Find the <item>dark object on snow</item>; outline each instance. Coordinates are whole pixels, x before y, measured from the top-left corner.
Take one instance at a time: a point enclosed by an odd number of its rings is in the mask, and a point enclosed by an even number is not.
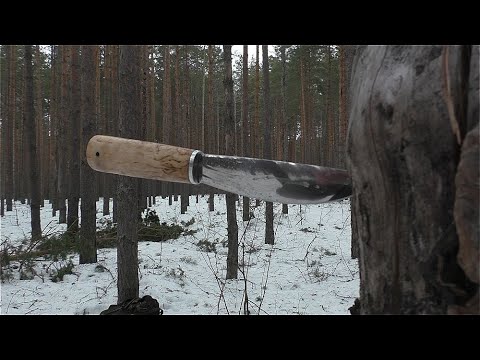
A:
[[[159,308],[159,304],[157,300],[148,295],[139,298],[129,299],[119,304],[115,305],[110,305],[108,309],[101,312],[100,315],[163,315],[163,310]]]
[[[360,302],[359,298],[356,298],[353,305],[349,308],[351,315],[360,315]]]

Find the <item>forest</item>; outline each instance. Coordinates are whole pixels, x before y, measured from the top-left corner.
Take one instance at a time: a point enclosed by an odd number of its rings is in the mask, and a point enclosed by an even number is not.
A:
[[[89,120],[92,134],[119,135],[119,100],[118,96],[119,76],[119,47],[111,45],[93,47],[94,63],[88,73],[84,71],[80,46],[37,46],[32,49],[33,65],[32,82],[26,81],[25,50],[23,46],[1,46],[2,97],[2,155],[2,212],[11,210],[12,200],[26,201],[30,194],[29,179],[25,172],[29,167],[29,145],[26,96],[29,84],[34,88],[35,133],[41,201],[48,200],[52,202],[61,222],[69,221],[69,226],[75,222],[76,214],[67,215],[66,199],[72,200],[78,192],[79,170],[78,164],[84,144],[81,132]],[[264,93],[265,85],[259,46],[254,55],[245,53],[238,56],[233,73],[233,110],[234,142],[231,155],[264,157],[266,142],[271,141],[271,158],[345,168],[344,152],[346,128],[346,75],[351,67],[352,51],[348,46],[275,46],[275,55],[269,59],[269,95]],[[199,149],[206,152],[221,154],[225,152],[225,107],[223,81],[225,70],[222,46],[179,45],[173,46],[158,45],[152,46],[141,45],[136,47],[138,70],[129,81],[139,86],[140,115],[131,121],[138,124],[139,132],[134,138]],[[94,109],[93,119],[87,119],[80,110],[87,99],[82,97],[80,82],[94,82],[92,105]],[[161,184],[146,183],[141,186],[144,195],[178,196],[181,191],[178,187],[166,190]],[[110,176],[95,175],[95,195],[112,197],[113,187]],[[271,124],[266,128],[265,99],[267,95]],[[186,192],[193,193],[199,189],[187,188]]]
[[[45,242],[45,224],[41,224],[40,210],[50,204],[52,218],[65,226],[64,238],[79,255],[78,264],[97,263],[99,238],[96,203],[102,198],[102,215],[111,215],[115,230],[118,270],[117,276],[118,304],[139,297],[138,244],[143,226],[155,232],[143,215],[162,198],[171,206],[180,203],[180,215],[201,198],[208,198],[208,211],[215,212],[218,197],[225,197],[227,228],[226,280],[239,277],[239,222],[251,221],[256,208],[264,206],[264,243],[275,244],[274,205],[207,187],[131,178],[95,172],[87,164],[85,148],[91,137],[98,134],[142,140],[201,150],[210,154],[221,154],[289,161],[350,170],[353,179],[351,258],[360,258],[360,301],[363,313],[446,312],[472,312],[472,299],[478,299],[478,281],[461,262],[451,265],[456,275],[419,291],[407,284],[415,277],[401,269],[398,247],[383,249],[395,259],[393,269],[379,260],[394,280],[381,280],[392,285],[392,293],[377,303],[365,290],[375,286],[379,296],[388,289],[372,282],[375,264],[367,255],[386,245],[376,242],[375,235],[389,234],[388,240],[398,235],[421,242],[400,253],[430,266],[448,269],[449,263],[432,263],[435,251],[422,258],[422,241],[435,238],[444,243],[450,242],[443,254],[449,259],[458,251],[460,238],[433,233],[425,234],[413,222],[413,233],[402,228],[404,221],[427,204],[439,201],[431,194],[425,195],[424,202],[408,207],[400,200],[412,194],[411,177],[403,182],[403,177],[425,167],[416,153],[401,153],[413,140],[402,137],[402,151],[390,146],[399,130],[393,126],[384,130],[384,123],[404,123],[403,107],[390,104],[408,83],[404,78],[392,84],[400,72],[388,72],[388,66],[395,69],[396,63],[408,63],[408,74],[419,77],[429,68],[442,69],[448,76],[447,88],[453,93],[478,77],[478,67],[473,66],[478,47],[457,47],[448,52],[448,47],[359,47],[347,45],[256,45],[252,55],[247,45],[232,57],[232,45],[2,45],[0,49],[1,154],[0,209],[2,218],[14,209],[14,203],[26,204],[31,208],[30,250]],[[460,124],[452,134],[424,125],[430,121],[410,115],[408,127],[429,134],[445,134],[446,144],[457,143],[444,151],[452,155],[452,169],[447,176],[438,170],[438,176],[446,181],[444,188],[452,189],[464,138],[477,122],[468,120],[479,111],[472,101],[464,106],[467,115],[458,116],[459,106],[442,99],[434,107],[441,117]],[[451,190],[439,203],[447,202],[452,211],[447,217],[426,211],[424,221],[452,222],[455,192]],[[464,284],[438,301],[431,299],[444,291],[445,283]],[[3,247],[2,265],[22,257]],[[432,155],[431,170],[436,174],[441,163]],[[409,188],[391,202],[385,201],[403,187]],[[415,270],[424,275],[425,265],[414,265]],[[376,62],[384,48],[387,61]],[[288,214],[290,205],[282,204],[281,214]],[[478,269],[478,258],[466,262]],[[384,90],[377,78],[385,73]],[[237,219],[236,206],[241,206],[242,219]],[[373,109],[377,115],[361,122]],[[439,80],[437,85],[446,92],[444,82]],[[399,154],[399,163],[388,154]],[[368,64],[378,64],[378,70],[372,70]],[[441,225],[441,233],[452,231]],[[478,247],[478,226],[474,238]],[[400,300],[402,291],[410,295]],[[364,88],[371,78],[371,89]],[[431,174],[421,172],[423,180]],[[158,214],[157,223],[162,221],[162,214]],[[419,81],[415,86],[429,86]],[[386,151],[379,156],[379,146]],[[414,67],[408,62],[416,58]],[[433,97],[441,92],[432,90]]]
[[[32,239],[42,238],[39,210],[47,201],[52,207],[52,216],[67,225],[67,233],[76,234],[80,247],[80,263],[96,262],[94,201],[101,198],[113,201],[103,201],[103,215],[112,214],[115,224],[122,209],[117,210],[117,187],[121,187],[115,175],[95,173],[89,169],[84,156],[86,144],[94,134],[120,136],[197,149],[210,153],[277,159],[330,166],[345,167],[344,149],[346,128],[346,75],[351,64],[353,47],[326,45],[309,46],[291,45],[274,46],[274,55],[265,57],[259,44],[254,54],[248,54],[248,46],[244,46],[232,67],[231,46],[199,45],[141,45],[128,47],[128,62],[121,65],[121,47],[114,45],[83,46],[51,45],[19,46],[2,46],[0,55],[2,120],[1,126],[2,142],[1,216],[11,210],[14,201],[30,204],[32,209]],[[193,186],[133,179],[137,191],[138,214],[154,204],[157,196],[181,203],[181,214],[185,213],[191,195],[208,195],[209,211],[214,211],[216,190],[205,186]],[[232,102],[225,101],[227,63],[230,68]],[[250,201],[246,197],[243,201],[243,220],[250,218]],[[237,277],[235,258],[228,276]],[[127,204],[126,217],[135,220],[135,215]],[[273,231],[266,231],[266,241],[273,243]],[[227,150],[225,139],[228,132],[233,140]],[[131,205],[132,196],[123,196],[123,200]],[[288,205],[283,205],[283,212],[288,213]],[[79,216],[83,221],[79,232]],[[128,274],[130,280],[137,274]],[[79,212],[79,199],[83,199]],[[274,225],[272,215],[268,221]],[[127,92],[122,98],[122,88]],[[127,112],[129,117],[121,121]]]

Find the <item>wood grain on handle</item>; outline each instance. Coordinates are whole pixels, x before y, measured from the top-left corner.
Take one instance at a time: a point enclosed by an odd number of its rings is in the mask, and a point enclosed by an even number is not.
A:
[[[189,180],[189,168],[190,158],[194,150],[151,142],[129,139],[101,135],[97,135],[91,138],[87,146],[86,155],[88,163],[93,169],[98,171],[134,177],[184,183],[192,183]]]

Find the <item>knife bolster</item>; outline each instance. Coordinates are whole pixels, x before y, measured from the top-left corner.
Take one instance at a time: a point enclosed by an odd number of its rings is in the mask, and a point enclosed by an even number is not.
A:
[[[189,170],[188,174],[190,183],[195,184],[200,184],[203,175],[202,172],[203,162],[203,158],[204,154],[200,151],[198,150],[194,150],[191,155],[190,157],[189,164]]]

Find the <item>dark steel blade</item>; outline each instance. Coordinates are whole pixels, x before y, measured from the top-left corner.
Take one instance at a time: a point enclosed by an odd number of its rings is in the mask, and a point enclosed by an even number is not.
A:
[[[352,192],[351,182],[346,170],[303,164],[279,161],[241,157],[202,154],[201,158],[197,159],[193,172],[199,175],[199,182],[222,190],[266,201],[293,204],[313,204],[339,200],[349,197]]]

